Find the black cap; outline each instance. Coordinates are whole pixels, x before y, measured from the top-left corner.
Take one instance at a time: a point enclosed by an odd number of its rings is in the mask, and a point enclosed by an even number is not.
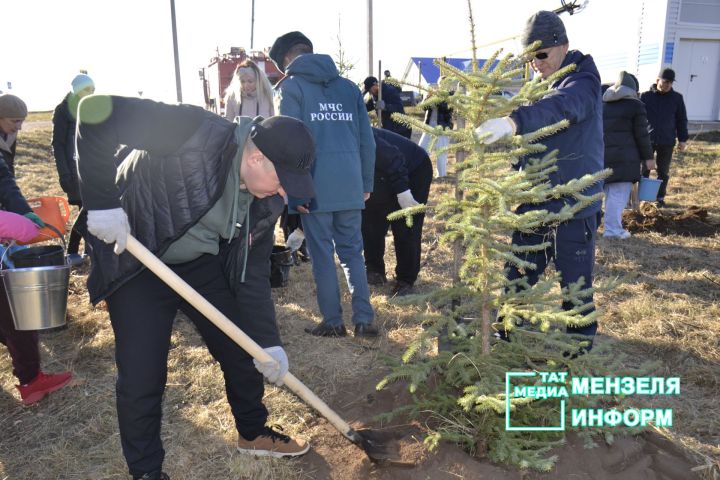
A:
[[[294,118],[286,116],[275,116],[252,125],[250,132],[250,138],[262,153],[273,163],[282,187],[291,196],[304,199],[314,198],[315,194],[311,171],[315,156],[315,144],[311,133],[304,123]]]
[[[659,78],[670,82],[674,82],[675,80],[675,73],[673,69],[669,68],[666,68],[661,71]]]
[[[378,82],[377,78],[373,76],[368,76],[364,81],[364,90],[365,92],[369,91],[372,86],[378,84]]]
[[[523,47],[527,47],[536,41],[541,41],[540,49],[548,48],[561,45],[567,44],[568,40],[563,22],[556,13],[548,11],[539,11],[528,19],[525,29],[522,35],[521,40]]]
[[[312,50],[313,44],[305,35],[298,31],[294,31],[285,34],[277,38],[270,49],[269,55],[279,69],[284,73],[285,69],[284,61],[287,53],[294,45],[301,44],[308,45]]]

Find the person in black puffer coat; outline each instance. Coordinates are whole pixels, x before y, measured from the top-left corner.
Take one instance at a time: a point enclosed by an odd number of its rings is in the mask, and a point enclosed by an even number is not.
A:
[[[165,105],[148,100],[113,96],[92,95],[81,100],[78,112],[77,152],[81,194],[88,216],[88,236],[92,261],[87,285],[93,304],[105,299],[115,337],[115,356],[118,372],[116,390],[120,438],[129,470],[135,479],[161,480],[164,455],[161,437],[162,399],[167,377],[167,359],[173,322],[179,308],[193,321],[224,374],[226,392],[238,433],[237,448],[244,453],[277,457],[302,455],[309,450],[309,443],[288,437],[266,425],[268,413],[263,403],[263,377],[280,385],[289,365],[281,343],[271,292],[269,260],[273,245],[273,229],[284,203],[281,194],[310,199],[315,196],[311,173],[316,150],[308,128],[298,120],[277,115],[268,119],[240,117],[237,124],[193,105]],[[275,362],[256,361],[124,249],[131,231],[133,236],[265,350]],[[134,150],[116,167],[118,145],[128,145]]]
[[[605,212],[604,221],[605,227],[604,238],[628,238],[631,234],[622,227],[622,212],[628,201],[632,185],[639,180],[642,162],[647,169],[655,169],[648,129],[648,123],[645,107],[638,97],[638,81],[632,74],[622,71],[616,83],[608,88],[603,95],[603,118],[605,153],[604,166],[613,170],[612,175],[605,180]]]
[[[52,148],[61,187],[66,194],[70,204],[79,207],[80,211],[71,230],[67,251],[67,260],[70,265],[80,265],[85,257],[79,256],[79,249],[80,239],[87,234],[87,213],[82,207],[75,154],[75,138],[77,107],[81,98],[94,93],[95,87],[93,80],[87,75],[80,73],[71,82],[72,89],[55,108],[52,119],[53,125]]]

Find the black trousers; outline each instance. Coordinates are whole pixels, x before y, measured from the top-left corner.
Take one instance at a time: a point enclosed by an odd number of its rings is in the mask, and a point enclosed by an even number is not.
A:
[[[79,253],[79,248],[80,240],[86,236],[87,232],[87,211],[80,204],[80,210],[71,230],[70,236],[69,238],[67,252],[68,254]]]
[[[178,309],[184,312],[196,326],[213,357],[220,363],[224,376],[227,397],[240,435],[251,439],[258,435],[266,422],[268,413],[262,402],[264,390],[263,377],[254,367],[251,357],[220,330],[167,286],[150,271],[145,270],[107,298],[115,340],[118,375],[116,386],[117,408],[122,447],[131,475],[139,475],[161,469],[165,457],[160,434],[162,410],[161,404],[167,378],[167,362],[173,320]],[[253,316],[251,302],[244,304],[233,295],[222,271],[221,256],[204,255],[194,261],[169,267],[236,324],[242,328],[242,323]],[[269,295],[269,282],[265,274],[266,284],[243,284],[243,298],[252,298],[252,294]]]
[[[662,180],[662,183],[658,191],[657,198],[659,200],[664,200],[669,179],[670,166],[674,149],[674,145],[653,145],[655,156],[658,179]],[[647,178],[651,172],[646,168],[644,161],[643,164],[642,175]]]
[[[375,190],[365,205],[362,215],[362,230],[366,270],[385,274],[384,256],[385,252],[385,237],[390,226],[392,230],[397,261],[395,271],[397,280],[412,284],[416,281],[420,269],[422,234],[422,228],[424,220],[424,214],[414,215],[413,220],[413,226],[408,228],[404,219],[392,222],[387,221],[387,214],[400,209],[397,199],[396,194],[392,192],[388,185],[382,182],[376,182]],[[409,176],[410,189],[415,199],[421,203],[426,203],[428,198],[433,174],[432,162],[427,158]]]

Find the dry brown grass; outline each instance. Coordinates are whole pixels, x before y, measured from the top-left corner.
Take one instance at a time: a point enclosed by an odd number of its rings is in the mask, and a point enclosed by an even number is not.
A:
[[[720,239],[641,234],[625,241],[598,241],[597,277],[601,279],[623,275],[628,281],[612,291],[598,295],[597,302],[604,313],[601,328],[603,339],[636,356],[663,360],[663,375],[682,377],[682,396],[644,398],[644,402],[675,408],[675,426],[665,433],[701,454],[698,463],[720,460],[720,419],[716,398],[720,382],[720,323]],[[84,287],[86,269],[73,272],[67,330],[40,335],[44,369],[51,371],[70,368],[77,376],[76,384],[27,409],[20,406],[6,349],[0,351],[0,479],[127,479],[125,463],[120,450],[114,401],[113,337],[105,310],[89,305]],[[166,469],[174,480],[213,478],[271,479],[322,478],[302,461],[252,460],[236,453],[233,446],[236,435],[218,370],[191,324],[179,316],[173,336],[164,413],[163,436],[167,453]],[[399,354],[420,331],[411,309],[388,304],[388,287],[375,290],[371,299],[386,333],[375,345],[359,344],[350,339],[318,339],[304,334],[301,330],[319,320],[309,263],[292,269],[290,287],[275,291],[278,319],[294,374],[338,410],[346,406],[333,404],[333,398],[347,398],[350,391],[386,369],[382,356]],[[720,150],[718,144],[697,142],[676,168],[668,196],[673,206],[701,205],[708,208],[714,222],[720,218],[716,193],[719,176],[712,164]],[[18,180],[27,197],[61,193],[49,148],[49,126],[23,131],[17,161]],[[271,422],[281,424],[287,432],[311,438],[323,434],[325,424],[303,403],[283,389],[267,387],[265,400],[271,412]],[[424,291],[450,282],[450,249],[437,243],[437,226],[429,217],[426,229],[426,263],[417,285]],[[394,271],[392,244],[388,237],[388,272]],[[431,198],[450,187],[445,182],[434,185]],[[349,313],[349,296],[345,293],[345,310]]]

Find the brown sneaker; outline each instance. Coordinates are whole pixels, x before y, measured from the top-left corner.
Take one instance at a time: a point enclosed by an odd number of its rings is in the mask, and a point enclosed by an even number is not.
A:
[[[310,448],[309,442],[299,439],[293,439],[288,436],[278,432],[269,427],[265,427],[264,431],[253,440],[247,440],[241,435],[239,435],[237,448],[239,452],[259,456],[268,456],[276,458],[300,456],[308,452]]]

